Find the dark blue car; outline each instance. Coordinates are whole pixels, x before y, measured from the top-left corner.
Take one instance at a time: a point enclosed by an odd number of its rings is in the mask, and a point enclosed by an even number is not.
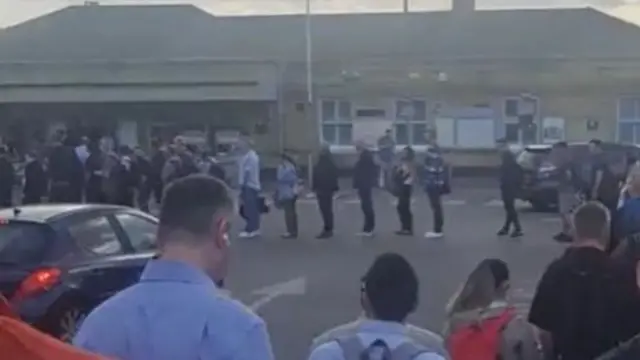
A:
[[[85,204],[45,204],[0,210],[0,291],[11,303],[25,321],[45,332],[66,341],[71,339],[80,323],[91,310],[112,295],[136,282],[146,262],[154,256],[157,220],[152,216],[132,208],[107,205]]]

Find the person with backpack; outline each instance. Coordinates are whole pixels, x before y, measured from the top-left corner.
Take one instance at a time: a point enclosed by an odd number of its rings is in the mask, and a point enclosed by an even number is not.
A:
[[[537,339],[534,327],[516,313],[516,308],[507,301],[510,287],[510,272],[506,263],[498,259],[484,259],[469,276],[463,286],[454,296],[447,307],[447,322],[445,328],[446,344],[452,360],[541,360],[543,355],[540,343]]]
[[[610,217],[607,209],[600,202],[590,201],[576,208],[573,218],[574,239],[572,244],[562,256],[549,265],[538,284],[529,313],[529,322],[537,327],[546,349],[550,350],[553,359],[572,360],[582,360],[593,359],[633,336],[637,331],[640,322],[635,321],[633,314],[637,313],[637,304],[638,290],[633,277],[620,263],[610,257],[606,252],[609,236]]]
[[[414,150],[409,146],[404,148],[400,164],[393,170],[393,190],[394,194],[397,198],[397,210],[401,226],[400,230],[396,232],[397,235],[408,236],[413,236],[413,216],[411,210],[411,202],[413,186],[415,178],[415,166],[414,162],[415,154]]]
[[[364,316],[360,319],[325,332],[314,340],[309,360],[444,360],[449,358],[443,347],[441,337],[427,330],[406,324],[407,317],[418,307],[418,280],[414,269],[404,257],[395,253],[386,253],[377,257],[372,265],[362,279],[360,288],[361,300]]]

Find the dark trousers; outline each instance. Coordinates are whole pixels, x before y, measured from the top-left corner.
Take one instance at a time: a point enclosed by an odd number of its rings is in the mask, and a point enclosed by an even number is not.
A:
[[[39,193],[24,192],[23,197],[22,203],[23,205],[32,204],[38,204],[42,202],[42,200],[43,194]]]
[[[363,232],[372,232],[375,228],[375,215],[373,207],[372,188],[358,188],[358,194],[360,201],[361,205],[361,209],[364,217]]]
[[[297,198],[293,197],[295,198],[287,200],[282,201],[282,208],[284,213],[286,229],[288,234],[295,236],[297,236],[298,232],[298,222],[297,217],[296,204]]]
[[[518,214],[515,208],[515,203],[516,197],[513,192],[509,191],[502,190],[501,195],[503,203],[506,216],[505,222],[502,228],[508,232],[513,224],[515,231],[521,231],[521,226],[519,220]]]
[[[50,191],[49,202],[56,203],[78,203],[82,202],[83,188],[80,184],[75,185],[67,183],[56,183],[51,185]]]
[[[152,189],[150,183],[144,182],[140,184],[138,189],[136,202],[141,211],[149,212],[149,203],[151,195]]]
[[[412,185],[402,185],[398,190],[398,195],[397,210],[401,226],[401,230],[413,232],[413,218],[411,210]]]
[[[242,186],[241,189],[241,200],[243,208],[245,220],[246,220],[245,232],[249,233],[260,230],[260,220],[259,197],[259,191],[253,188]]]
[[[433,228],[435,233],[442,233],[444,221],[442,203],[441,197],[442,195],[440,189],[430,189],[426,191],[432,211],[433,217]]]
[[[334,226],[333,201],[333,192],[317,192],[316,196],[319,208],[323,222],[323,232],[333,232]]]
[[[0,189],[0,207],[11,207],[13,202],[13,186],[8,186],[8,187]]]
[[[151,185],[154,199],[157,204],[160,204],[162,199],[163,190],[163,182],[159,178],[153,180]]]

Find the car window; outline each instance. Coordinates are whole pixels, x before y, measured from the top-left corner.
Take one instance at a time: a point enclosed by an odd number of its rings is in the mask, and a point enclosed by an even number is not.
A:
[[[47,246],[54,239],[48,238],[51,234],[44,225],[31,223],[15,222],[0,225],[0,264],[34,264],[43,260]]]
[[[117,254],[122,252],[122,247],[119,239],[111,224],[105,216],[102,216],[94,218],[90,218],[74,224],[69,227],[69,233],[81,250],[97,255],[110,255]]]
[[[122,213],[120,214],[115,214],[117,219],[121,225],[125,233],[128,237],[134,250],[141,251],[152,250],[156,248],[156,240],[157,224],[138,216],[132,214]]]

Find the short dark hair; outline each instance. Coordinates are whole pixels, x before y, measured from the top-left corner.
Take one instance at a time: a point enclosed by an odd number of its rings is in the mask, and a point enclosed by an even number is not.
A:
[[[573,224],[577,240],[584,239],[600,240],[605,244],[610,224],[610,214],[606,207],[597,201],[591,201],[579,206],[575,211],[573,217]]]
[[[568,146],[567,142],[563,141],[558,141],[552,146],[555,148],[560,148],[564,149],[568,148]]]
[[[594,145],[598,147],[601,147],[602,145],[602,141],[599,139],[591,139],[589,142],[589,143]]]
[[[379,320],[397,322],[403,322],[407,317],[411,313],[416,309],[418,301],[418,281],[417,276],[413,268],[403,256],[395,253],[386,253],[377,257],[372,265],[363,278],[362,281],[363,290],[366,295],[371,306],[372,315]]]
[[[214,216],[221,211],[233,209],[233,201],[227,186],[219,180],[207,175],[195,174],[171,182],[165,190],[163,196],[159,218],[159,236],[177,230],[182,230],[197,235],[205,235],[210,232]]]
[[[495,287],[497,288],[510,279],[510,274],[508,266],[503,260],[497,259],[487,259],[488,266],[493,276]]]

